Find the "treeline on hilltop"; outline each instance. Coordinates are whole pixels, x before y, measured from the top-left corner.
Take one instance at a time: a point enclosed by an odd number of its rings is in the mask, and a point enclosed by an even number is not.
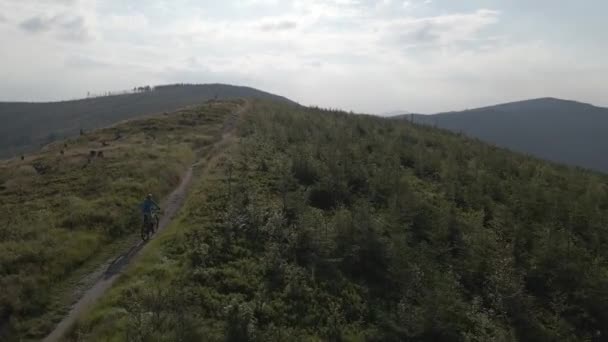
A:
[[[608,195],[604,176],[554,165],[496,148],[440,130],[378,118],[257,102],[241,126],[239,146],[219,169],[222,177],[201,180],[177,227],[146,264],[131,272],[110,297],[76,328],[78,337],[93,340],[119,336],[143,340],[150,339],[256,341],[312,340],[385,341],[547,341],[604,340],[608,333],[608,290],[607,241]]]

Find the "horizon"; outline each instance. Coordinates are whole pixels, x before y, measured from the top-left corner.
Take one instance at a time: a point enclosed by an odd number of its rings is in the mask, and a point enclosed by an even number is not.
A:
[[[602,15],[608,8],[608,4],[595,0],[583,4],[567,3],[558,5],[548,0],[537,1],[473,0],[464,4],[446,0],[379,1],[359,0],[288,0],[236,0],[223,3],[155,0],[145,5],[115,1],[81,0],[40,0],[35,3],[24,3],[13,0],[0,0],[0,36],[9,46],[0,57],[2,101],[52,102],[85,97],[88,92],[97,93],[147,84],[194,83],[216,83],[244,85],[281,95],[300,103],[367,113],[402,111],[418,113],[437,113],[545,97],[563,98],[606,107],[608,65],[603,59],[608,49],[604,44],[606,28]]]
[[[581,104],[590,105],[599,108],[608,108],[597,104],[579,101],[575,99],[569,99],[546,96],[548,97],[529,98],[497,103],[488,104],[477,107],[453,109],[448,111],[428,113],[412,112],[405,110],[396,110],[378,113],[366,112],[356,112],[356,114],[362,114],[373,115],[387,118],[406,115],[430,115],[456,113],[470,110],[474,110],[515,103],[543,100],[556,100],[566,102],[573,102]],[[68,99],[44,101],[7,101],[0,99],[0,104],[5,103],[23,103],[34,104],[57,103],[76,101],[83,101],[88,99],[136,94],[133,88],[128,89],[103,91],[98,94],[87,94],[87,96]],[[171,84],[161,84],[149,85],[153,90],[157,87],[171,85],[198,86],[214,85],[216,84],[229,86],[251,88],[259,91],[271,93],[271,94],[284,97],[290,100],[305,106],[319,106],[315,104],[303,104],[294,99],[287,97],[282,94],[269,92],[264,89],[259,89],[248,85],[244,85],[221,83],[173,83]],[[322,107],[320,108],[335,109],[345,111],[349,111],[348,109],[332,107]]]

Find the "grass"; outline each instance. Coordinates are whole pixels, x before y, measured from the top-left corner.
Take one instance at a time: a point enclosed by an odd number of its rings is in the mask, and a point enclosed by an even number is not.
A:
[[[608,334],[608,286],[605,224],[608,218],[608,177],[562,167],[503,150],[441,130],[384,119],[302,107],[296,108],[268,102],[256,102],[240,126],[238,140],[198,178],[177,222],[133,265],[102,301],[80,320],[69,340],[200,341],[555,341],[599,340]]]
[[[165,251],[172,248],[176,240],[183,240],[185,234],[189,231],[192,224],[193,212],[198,212],[200,206],[205,200],[207,192],[217,190],[218,184],[225,181],[225,169],[234,151],[236,140],[228,138],[225,143],[218,146],[220,150],[195,170],[195,183],[180,214],[167,229],[158,234],[126,270],[105,297],[88,312],[73,328],[70,339],[77,340],[85,339],[89,340],[122,341],[129,338],[130,317],[128,312],[121,307],[125,295],[144,292],[150,289],[150,281],[154,281],[153,287],[157,289],[168,288],[184,269],[175,259],[166,257]],[[94,332],[90,332],[94,326]]]
[[[39,153],[22,160],[16,159],[0,162],[0,286],[3,290],[0,294],[0,340],[20,340],[37,339],[46,335],[75,299],[73,293],[83,286],[83,278],[109,259],[114,257],[137,239],[140,222],[138,205],[146,193],[153,193],[157,199],[165,197],[179,182],[181,175],[196,159],[208,152],[211,144],[219,139],[224,119],[242,103],[238,100],[213,103],[148,119],[130,121],[92,132],[74,139],[49,145]]]

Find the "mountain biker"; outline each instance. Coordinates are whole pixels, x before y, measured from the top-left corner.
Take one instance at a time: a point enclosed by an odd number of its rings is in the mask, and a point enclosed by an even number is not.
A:
[[[152,215],[152,214],[155,209],[160,210],[160,208],[158,204],[153,200],[152,195],[153,194],[148,194],[145,199],[141,205],[143,216],[144,214],[144,222],[150,222],[145,220],[147,219],[151,219]]]

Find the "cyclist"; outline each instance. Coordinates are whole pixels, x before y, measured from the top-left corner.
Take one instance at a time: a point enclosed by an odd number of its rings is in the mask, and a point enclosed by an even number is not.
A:
[[[153,200],[152,195],[153,194],[148,194],[145,199],[141,205],[144,222],[150,222],[154,210],[160,210],[160,208],[158,204]]]

